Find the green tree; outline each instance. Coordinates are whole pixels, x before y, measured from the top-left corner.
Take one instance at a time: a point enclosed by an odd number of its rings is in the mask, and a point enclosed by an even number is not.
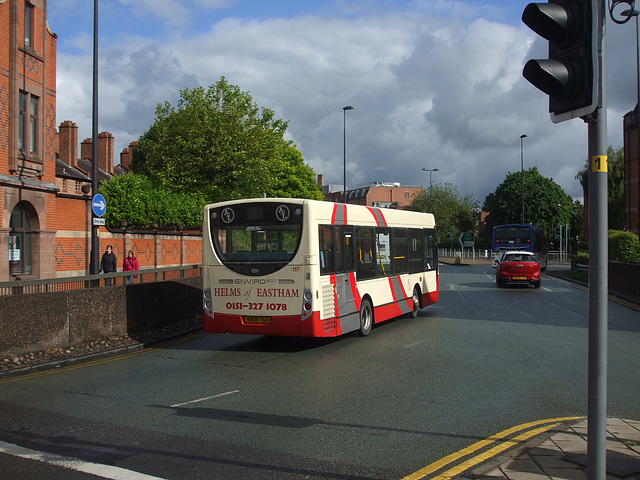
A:
[[[270,197],[295,198],[305,198],[317,200],[325,200],[324,193],[316,180],[315,173],[304,162],[301,152],[295,146],[287,144],[283,149],[282,163],[280,161],[280,170],[275,173],[275,180],[271,188],[267,193]]]
[[[556,225],[562,225],[569,224],[574,212],[574,206],[572,198],[557,184],[552,179],[543,177],[538,171],[536,166],[524,172],[524,217],[525,223],[530,223],[552,232]],[[520,172],[509,172],[503,183],[498,186],[495,191],[487,196],[483,205],[483,210],[487,212],[485,234],[489,235],[495,225],[514,223],[519,224],[522,220],[522,178]]]
[[[624,209],[625,205],[624,190],[624,148],[615,149],[609,145],[607,154],[608,156],[608,227],[612,230],[623,230],[625,222]],[[588,174],[590,163],[588,158],[585,163],[585,167],[576,176],[582,186],[585,198],[588,198],[589,191],[588,180]]]
[[[576,237],[583,238],[584,234],[584,207],[579,200],[575,200],[573,205],[573,209],[570,222],[570,231],[571,237]]]
[[[104,195],[108,208],[105,214],[106,224],[111,227],[119,227],[121,220],[127,220],[129,227],[148,227],[154,222],[163,227],[170,226],[173,219],[179,224],[190,227],[202,225],[202,211],[206,202],[202,196],[173,192],[156,183],[146,176],[133,173],[129,174],[113,178],[100,186],[100,193]]]
[[[303,196],[303,191],[310,191],[314,196],[315,173],[302,162],[293,162],[292,145],[283,139],[289,122],[275,118],[273,110],[257,107],[249,93],[241,91],[239,87],[230,84],[223,78],[206,90],[202,87],[181,90],[177,107],[167,102],[157,106],[155,122],[139,141],[133,159],[132,168],[134,172],[144,174],[171,191],[200,195],[212,202],[239,198],[258,197],[270,192],[280,192],[289,196]],[[291,190],[295,182],[288,184],[284,176],[293,172],[298,175],[300,190]]]
[[[463,196],[456,187],[449,183],[443,185],[438,183],[426,190],[422,190],[414,196],[410,209],[414,211],[431,212],[435,215],[437,229],[445,244],[450,230],[456,233],[477,230],[478,203],[472,195]]]

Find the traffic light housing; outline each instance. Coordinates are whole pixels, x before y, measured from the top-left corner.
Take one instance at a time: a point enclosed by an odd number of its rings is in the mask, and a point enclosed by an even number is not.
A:
[[[591,114],[597,109],[599,99],[598,84],[599,73],[597,0],[549,0],[549,3],[531,3],[526,6],[522,15],[523,22],[539,35],[549,41],[549,59],[531,59],[524,65],[523,76],[536,87],[549,95],[549,112],[554,123]]]
[[[561,227],[560,226],[556,226],[555,229],[555,238],[558,239],[560,238]]]

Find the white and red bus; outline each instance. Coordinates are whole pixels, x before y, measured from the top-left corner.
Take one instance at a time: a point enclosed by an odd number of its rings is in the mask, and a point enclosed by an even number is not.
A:
[[[404,314],[417,316],[418,310],[438,301],[438,263],[434,215],[430,214],[309,200],[272,198],[239,200],[207,205],[204,209],[203,240],[203,321],[205,332],[315,337],[332,337],[355,331],[367,336],[373,325]]]

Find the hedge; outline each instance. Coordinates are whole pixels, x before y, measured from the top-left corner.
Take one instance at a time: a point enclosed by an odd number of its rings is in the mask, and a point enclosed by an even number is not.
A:
[[[640,263],[640,241],[635,234],[626,231],[610,230],[608,233],[608,257],[609,261],[624,263]],[[589,265],[589,256],[587,252],[582,251],[572,256],[570,278],[583,281],[588,281],[588,271],[580,271],[576,268],[578,264],[585,265]]]

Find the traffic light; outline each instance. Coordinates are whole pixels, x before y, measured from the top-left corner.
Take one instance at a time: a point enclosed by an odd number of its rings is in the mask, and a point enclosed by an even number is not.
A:
[[[549,41],[549,59],[531,59],[525,64],[523,75],[530,83],[549,95],[549,110],[552,121],[556,123],[573,118],[588,115],[594,112],[598,104],[598,78],[599,73],[597,0],[549,0],[549,3],[530,3],[525,7],[522,17],[523,22],[535,32]]]
[[[555,238],[558,239],[560,238],[561,232],[561,228],[560,226],[556,226],[555,229]]]

